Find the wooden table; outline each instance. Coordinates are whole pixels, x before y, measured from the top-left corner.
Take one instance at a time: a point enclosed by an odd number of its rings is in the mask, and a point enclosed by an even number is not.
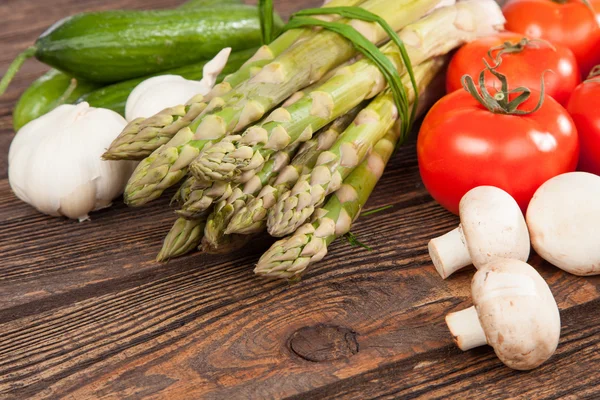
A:
[[[463,271],[445,281],[438,277],[427,254],[426,241],[453,228],[459,220],[442,209],[428,195],[419,178],[414,145],[405,146],[394,159],[366,208],[393,204],[393,209],[360,219],[352,232],[373,250],[369,251],[339,241],[332,245],[327,259],[311,269],[300,284],[292,285],[258,279],[252,274],[252,266],[270,241],[262,237],[251,249],[224,256],[191,255],[162,265],[153,260],[174,217],[165,198],[144,209],[127,209],[120,200],[110,209],[93,214],[91,222],[81,223],[43,216],[21,202],[11,193],[7,178],[7,151],[12,138],[11,111],[21,91],[47,67],[29,60],[0,103],[0,398],[136,399],[143,398],[187,399],[351,398],[565,398],[599,398],[600,351],[599,278],[578,278],[564,273],[533,256],[531,261],[548,281],[560,307],[563,331],[558,351],[550,362],[531,372],[515,372],[502,365],[488,346],[464,353],[455,347],[444,323],[444,314],[470,306],[469,282],[474,270]],[[116,8],[151,8],[176,5],[176,0],[2,0],[0,7],[0,72],[52,22],[75,12]],[[320,1],[278,0],[277,5],[283,15],[305,6],[316,6]]]

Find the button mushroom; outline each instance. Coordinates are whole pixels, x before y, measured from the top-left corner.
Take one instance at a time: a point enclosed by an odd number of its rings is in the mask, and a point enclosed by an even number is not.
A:
[[[581,172],[573,172],[554,177],[542,185],[536,192],[527,210],[526,217],[531,236],[531,241],[534,249],[541,257],[556,266],[574,275],[586,276],[600,274],[600,177],[589,173]]]
[[[471,264],[477,268],[489,262],[495,257],[509,258],[527,261],[530,251],[529,235],[524,217],[516,201],[506,192],[498,188],[490,186],[481,186],[471,190],[463,196],[459,204],[460,224],[456,229],[444,235],[430,241],[428,247],[430,256],[438,273],[445,279],[456,271]]]
[[[498,358],[508,367],[519,370],[527,370],[535,368],[552,356],[556,349],[560,335],[560,317],[556,302],[547,284],[534,268],[522,261],[498,258],[480,268],[473,277],[471,290],[474,306],[464,310],[446,315],[446,322],[459,348],[464,351],[487,344],[493,347]]]

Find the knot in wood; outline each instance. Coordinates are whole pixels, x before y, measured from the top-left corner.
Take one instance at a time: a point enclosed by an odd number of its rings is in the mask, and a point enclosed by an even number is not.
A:
[[[333,361],[334,360],[350,357],[359,352],[359,345],[357,339],[357,333],[348,328],[330,325],[319,324],[314,326],[304,327],[294,332],[291,337],[289,343],[291,351],[300,357],[308,361],[315,362]]]

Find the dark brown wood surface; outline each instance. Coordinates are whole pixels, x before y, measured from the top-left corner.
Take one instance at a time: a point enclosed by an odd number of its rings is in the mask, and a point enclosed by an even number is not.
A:
[[[446,313],[470,306],[469,281],[474,270],[466,270],[445,281],[438,277],[427,255],[426,241],[454,227],[459,221],[435,203],[420,183],[414,145],[405,146],[393,160],[366,208],[393,204],[393,209],[360,219],[352,231],[374,250],[369,252],[340,241],[332,245],[325,261],[313,267],[298,285],[260,280],[251,273],[254,262],[271,241],[261,238],[249,249],[225,256],[192,255],[160,265],[153,260],[174,217],[165,198],[143,209],[128,209],[118,200],[113,208],[93,214],[91,222],[80,223],[43,216],[15,198],[7,182],[7,152],[12,137],[11,114],[15,101],[26,86],[47,68],[32,59],[26,64],[0,102],[0,398],[135,399],[145,398],[188,399],[352,398],[447,398],[470,399],[515,398],[600,398],[599,278],[579,278],[565,274],[533,255],[531,262],[547,279],[561,309],[563,332],[556,356],[532,372],[513,372],[498,361],[491,348],[486,347],[463,353],[455,347],[443,321]],[[176,0],[1,0],[0,9],[0,75],[17,53],[28,46],[52,22],[77,11],[119,8],[153,8],[177,5]],[[317,5],[320,1],[278,0],[276,5],[284,16],[301,7]]]

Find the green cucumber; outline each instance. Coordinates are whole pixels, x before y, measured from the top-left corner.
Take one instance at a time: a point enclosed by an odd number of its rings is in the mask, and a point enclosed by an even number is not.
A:
[[[28,122],[45,114],[61,104],[73,104],[82,96],[101,87],[101,85],[75,78],[55,69],[51,69],[31,84],[21,95],[13,111],[13,126],[16,131]],[[215,7],[222,4],[242,4],[243,0],[190,0],[180,6],[179,9],[202,7]],[[243,58],[246,54],[240,51],[240,55],[232,54],[230,58],[230,65],[236,65],[236,57]],[[118,98],[118,96],[107,91],[104,96]],[[113,109],[119,110],[121,106],[115,105]],[[117,100],[124,104],[124,100]],[[195,79],[193,76],[187,79]],[[202,70],[200,67],[200,76]]]
[[[13,115],[13,125],[15,131],[19,130],[25,124],[45,114],[61,104],[70,104],[74,102],[83,95],[99,88],[100,85],[85,81],[76,79],[55,69],[51,69],[46,73],[36,80],[23,92],[14,108]]]
[[[61,20],[39,37],[35,44],[17,57],[0,83],[0,95],[25,60],[33,56],[53,67],[76,77],[99,83],[111,83],[142,76],[209,59],[225,47],[232,47],[234,51],[255,47],[261,44],[261,33],[257,7],[241,5],[224,5],[216,8],[192,8],[169,10],[139,11],[111,11],[80,14]],[[276,22],[281,25],[281,19]]]
[[[137,78],[121,82],[100,88],[83,95],[76,101],[78,103],[84,101],[88,102],[91,106],[110,109],[124,115],[126,101],[129,95],[134,88],[149,76]],[[219,82],[228,74],[237,71],[242,65],[246,61],[255,53],[257,49],[251,49],[231,54],[226,66],[219,77]],[[206,61],[155,74],[153,76],[170,74],[179,75],[187,79],[194,80],[198,80],[202,78],[203,68]]]

